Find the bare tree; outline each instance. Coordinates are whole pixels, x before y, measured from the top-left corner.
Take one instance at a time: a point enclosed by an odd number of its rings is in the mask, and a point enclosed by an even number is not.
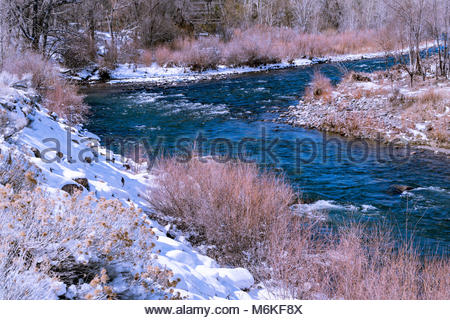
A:
[[[314,18],[319,14],[319,8],[317,0],[290,0],[289,3],[295,18],[296,26],[300,28],[304,32],[309,32],[317,30],[318,26],[317,25],[317,19]]]
[[[29,43],[31,48],[36,51],[44,52],[46,48],[49,34],[52,31],[54,34],[57,30],[51,30],[52,23],[55,18],[55,11],[60,8],[66,5],[79,3],[80,0],[4,0],[5,4],[5,12],[9,18],[9,27],[18,29],[18,32],[27,43]]]
[[[396,24],[400,31],[402,40],[407,43],[409,54],[409,67],[406,67],[406,64],[401,64],[410,76],[410,83],[412,87],[415,74],[424,74],[421,63],[421,52],[420,47],[423,40],[424,33],[426,0],[387,0],[387,4],[393,12],[393,19],[397,19],[398,23]]]
[[[438,64],[436,72],[436,76],[438,76],[438,70],[441,76],[448,77],[449,63],[448,36],[449,20],[450,20],[449,13],[449,5],[448,1],[436,0],[431,0],[430,8],[427,16],[426,21],[427,28],[430,34],[434,39],[436,43],[438,52]]]

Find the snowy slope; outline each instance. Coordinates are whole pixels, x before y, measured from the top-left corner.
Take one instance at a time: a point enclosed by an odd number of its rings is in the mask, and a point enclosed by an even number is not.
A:
[[[90,190],[96,197],[115,198],[127,205],[134,204],[145,210],[147,204],[143,197],[147,188],[153,184],[154,177],[146,172],[135,174],[125,168],[118,155],[112,155],[116,161],[107,161],[107,150],[99,146],[99,138],[94,135],[79,128],[71,128],[36,102],[36,97],[31,90],[24,89],[20,90],[10,88],[0,91],[0,110],[11,118],[7,125],[15,127],[8,134],[9,138],[5,139],[5,134],[1,134],[0,145],[2,153],[8,150],[16,149],[43,171],[39,178],[41,183],[51,192],[60,193],[63,186],[75,183],[73,179],[84,178],[88,180]],[[181,236],[174,240],[166,236],[166,231],[156,222],[146,218],[158,237],[155,250],[160,250],[158,262],[173,271],[174,277],[182,279],[177,288],[181,295],[193,299],[251,299],[250,295],[243,291],[251,288],[255,284],[252,275],[245,269],[223,268],[210,258],[199,253]],[[51,159],[57,159],[57,161],[46,161]],[[40,155],[36,156],[38,150]]]

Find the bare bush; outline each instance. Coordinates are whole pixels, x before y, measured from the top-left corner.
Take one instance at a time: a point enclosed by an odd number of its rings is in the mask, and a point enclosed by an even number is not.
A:
[[[160,66],[213,66],[219,64],[234,66],[247,66],[254,67],[271,64],[279,63],[283,61],[292,62],[296,59],[306,56],[312,57],[339,54],[369,52],[379,49],[375,38],[377,31],[347,32],[330,32],[323,34],[309,34],[299,33],[292,29],[261,26],[254,26],[247,29],[235,29],[228,41],[220,40],[214,36],[197,39],[178,39],[169,45],[160,45],[156,50],[156,60]]]
[[[56,80],[52,86],[45,90],[45,105],[50,111],[54,112],[66,120],[72,125],[84,122],[89,111],[89,106],[84,103],[83,96],[78,94],[78,90],[75,86],[60,80]]]
[[[96,53],[96,46],[93,40],[83,35],[79,35],[75,36],[65,38],[64,43],[58,51],[60,52],[63,64],[68,68],[79,69],[88,66],[91,62],[95,61]]]
[[[1,187],[0,192],[0,221],[0,256],[0,299],[9,299],[56,298],[67,294],[64,288],[72,286],[72,298],[82,299],[153,298],[171,297],[170,291],[178,282],[171,281],[172,273],[156,266],[152,253],[154,233],[141,217],[140,211],[134,208],[124,208],[118,200],[97,200],[90,196],[84,198],[64,196],[51,196],[38,189],[31,193],[27,192],[15,193],[10,189]],[[118,278],[126,284],[127,290],[117,292],[112,282]],[[54,285],[59,285],[60,290],[54,290]]]
[[[268,233],[280,219],[287,214],[289,205],[294,198],[294,193],[289,185],[268,173],[261,173],[254,164],[232,163],[223,164],[212,161],[193,160],[188,163],[179,163],[173,158],[159,163],[159,167],[163,172],[158,178],[158,187],[150,191],[148,198],[151,205],[158,211],[165,215],[177,218],[193,229],[205,234],[208,241],[217,246],[218,250],[216,254],[219,260],[237,265],[250,264],[247,260],[255,257],[255,252],[266,243]]]
[[[274,239],[274,245],[269,252],[268,256],[273,270],[273,280],[282,281],[283,289],[277,292],[286,298],[311,299],[391,300],[406,299],[410,300],[423,299],[449,299],[450,281],[446,275],[450,270],[450,264],[448,259],[436,257],[422,257],[408,244],[400,245],[393,239],[392,234],[386,227],[367,226],[359,222],[342,227],[338,232],[319,235],[319,225],[312,226],[305,224],[294,234],[292,229],[281,230],[281,234],[290,234],[290,237]]]
[[[46,106],[49,110],[58,114],[59,116],[68,120],[70,124],[77,124],[83,122],[90,108],[83,102],[83,97],[78,94],[78,90],[75,86],[68,83],[60,76],[56,65],[45,59],[41,55],[30,52],[26,52],[21,54],[11,54],[7,64],[6,71],[15,75],[20,79],[30,76],[32,81],[32,87],[44,96]]]
[[[23,156],[13,151],[10,151],[6,154],[0,154],[0,185],[9,185],[15,192],[19,192],[23,190],[32,190],[37,184],[37,178],[39,174],[39,169],[31,163]]]
[[[295,195],[290,186],[270,174],[262,173],[253,165],[238,163],[219,163],[196,158],[187,163],[178,163],[176,159],[162,160],[159,164],[158,186],[149,192],[148,200],[158,212],[175,219],[177,225],[202,235],[206,244],[213,245],[215,249],[210,252],[224,263],[248,267],[259,281],[263,281],[277,298],[316,299],[448,299],[450,282],[447,276],[450,266],[449,260],[436,257],[423,258],[408,244],[404,245],[395,240],[388,228],[372,226],[357,222],[336,230],[325,224],[296,214],[288,208]]]
[[[305,98],[312,100],[317,99],[321,99],[325,101],[329,101],[331,99],[333,91],[333,86],[331,83],[330,79],[326,77],[319,72],[315,72],[312,83],[307,87],[305,94]]]
[[[28,75],[31,76],[33,88],[39,90],[44,89],[54,82],[54,79],[59,77],[53,64],[36,53],[29,52],[15,53],[11,52],[5,62],[4,71],[17,75],[21,79]]]

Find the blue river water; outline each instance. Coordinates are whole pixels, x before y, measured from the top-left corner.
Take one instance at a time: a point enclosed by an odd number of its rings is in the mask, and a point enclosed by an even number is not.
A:
[[[449,255],[450,238],[450,158],[445,155],[411,149],[400,149],[368,141],[354,140],[338,136],[326,135],[319,131],[293,127],[271,121],[289,106],[296,104],[317,69],[337,83],[342,78],[342,66],[324,64],[315,66],[241,75],[224,79],[127,90],[110,90],[90,92],[85,100],[93,108],[87,128],[101,137],[105,143],[109,140],[126,139],[140,141],[144,140],[155,149],[159,146],[164,152],[185,155],[184,150],[196,137],[195,147],[205,154],[220,154],[222,159],[228,155],[246,160],[255,160],[264,167],[282,174],[298,191],[306,204],[298,207],[299,212],[312,215],[338,223],[354,218],[381,223],[387,223],[402,237],[413,235],[420,249]],[[391,62],[380,58],[344,63],[346,69],[368,72],[385,69]],[[393,185],[405,185],[413,189],[400,194],[391,191]]]

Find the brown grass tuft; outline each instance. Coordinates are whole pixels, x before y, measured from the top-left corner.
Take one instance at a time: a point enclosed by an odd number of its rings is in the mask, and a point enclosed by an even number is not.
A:
[[[283,284],[282,296],[286,298],[307,299],[388,300],[408,299],[413,300],[446,299],[450,297],[450,280],[447,275],[450,271],[450,263],[448,259],[436,257],[427,258],[420,256],[409,244],[397,246],[390,231],[383,227],[369,226],[359,223],[355,223],[348,226],[343,227],[332,235],[316,236],[321,226],[309,227],[302,227],[300,232],[293,233],[288,230],[284,233],[292,233],[284,242],[279,240],[269,254],[270,264],[274,269],[273,277]]]
[[[315,72],[313,80],[306,90],[305,94],[305,98],[312,100],[317,100],[321,99],[327,102],[331,100],[333,91],[333,86],[329,78],[325,77],[324,75],[319,72]]]

